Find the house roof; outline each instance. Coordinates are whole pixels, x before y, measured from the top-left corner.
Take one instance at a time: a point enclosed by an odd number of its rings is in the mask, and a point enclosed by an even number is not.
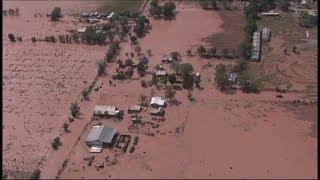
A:
[[[86,142],[95,141],[97,141],[105,143],[111,143],[113,138],[117,131],[113,128],[108,126],[94,126],[91,130],[86,139]]]
[[[161,106],[164,106],[165,102],[165,100],[162,100],[162,98],[158,96],[154,97],[152,97],[151,100],[150,104],[152,104],[150,105],[154,104]]]
[[[163,107],[160,107],[156,108],[150,108],[149,112],[152,114],[156,114],[161,113],[164,111]]]

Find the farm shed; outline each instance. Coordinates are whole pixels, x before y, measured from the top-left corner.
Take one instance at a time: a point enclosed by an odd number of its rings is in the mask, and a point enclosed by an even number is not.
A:
[[[150,111],[149,111],[151,115],[163,115],[164,113],[164,108],[163,107],[159,107],[157,108],[150,108]]]
[[[152,97],[151,100],[150,105],[154,107],[156,107],[163,106],[161,107],[165,106],[165,99],[164,101],[161,97],[157,96],[154,96],[156,97]]]
[[[102,116],[107,115],[113,116],[118,115],[120,114],[120,110],[119,110],[114,106],[104,106],[96,105],[94,111],[94,115]]]
[[[157,70],[156,72],[156,76],[164,76],[168,73],[164,70]]]
[[[114,144],[116,140],[117,132],[117,130],[111,127],[107,126],[93,126],[85,141],[88,146],[93,147],[91,146],[98,147],[103,147],[107,146],[112,147]]]
[[[265,28],[267,27],[263,28],[262,29],[262,40],[265,42],[269,42],[270,40],[271,33],[271,29],[269,28]]]

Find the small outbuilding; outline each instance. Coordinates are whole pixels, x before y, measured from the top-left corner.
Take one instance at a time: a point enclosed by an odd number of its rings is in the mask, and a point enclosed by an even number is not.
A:
[[[262,27],[262,41],[267,42],[271,41],[270,40],[271,34],[271,29],[269,28],[264,27],[263,29]]]
[[[150,105],[153,107],[164,107],[165,105],[165,100],[158,96],[154,96],[156,97],[152,97],[151,100]]]
[[[237,80],[238,78],[236,73],[230,73],[232,74],[228,74],[228,81],[232,83],[232,84],[236,84],[237,82]]]
[[[128,108],[128,113],[137,113],[141,111],[141,106],[139,105],[133,105]]]
[[[113,147],[116,141],[116,137],[118,136],[117,130],[111,127],[107,126],[93,126],[85,141],[88,146],[93,147],[99,148],[106,147]]]

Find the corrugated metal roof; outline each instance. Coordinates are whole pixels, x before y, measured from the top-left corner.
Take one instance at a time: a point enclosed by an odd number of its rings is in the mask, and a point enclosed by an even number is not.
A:
[[[105,143],[111,143],[112,140],[117,131],[114,128],[106,126],[94,126],[91,130],[86,139],[86,142],[95,141],[97,141]]]
[[[156,72],[156,76],[165,76],[166,75],[166,71],[164,70],[157,70]]]
[[[159,107],[157,108],[150,108],[150,111],[148,111],[152,114],[157,114],[162,113],[163,109],[163,107]]]
[[[165,102],[165,100],[162,100],[162,98],[158,96],[154,97],[152,97],[151,100],[150,104],[152,104],[150,105],[154,104],[161,106],[164,106]]]

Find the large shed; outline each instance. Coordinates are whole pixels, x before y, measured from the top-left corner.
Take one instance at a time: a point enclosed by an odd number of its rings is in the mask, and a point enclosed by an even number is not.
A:
[[[269,42],[270,40],[271,33],[271,29],[269,28],[264,27],[263,29],[262,27],[262,40],[265,42]]]
[[[165,105],[165,100],[158,96],[154,96],[156,97],[152,97],[151,100],[150,105],[154,107],[159,107],[160,106],[164,107]]]
[[[106,126],[93,126],[93,127],[88,135],[86,139],[86,144],[89,146],[100,147],[109,146],[113,146],[116,139],[117,133],[116,129]]]

